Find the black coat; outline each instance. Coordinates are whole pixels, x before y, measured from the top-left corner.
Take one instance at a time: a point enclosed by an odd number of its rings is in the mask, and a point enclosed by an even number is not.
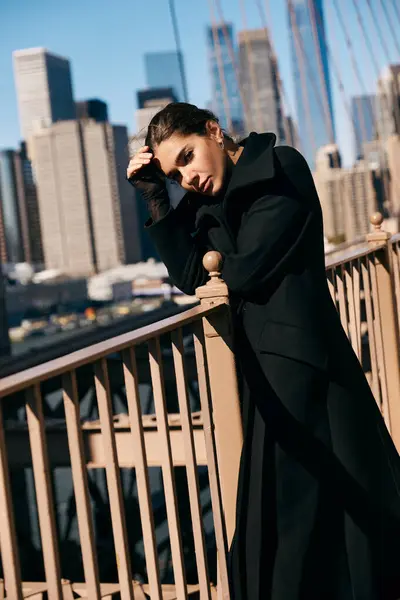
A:
[[[230,290],[234,310],[238,369],[241,375],[244,442],[239,482],[236,531],[231,550],[231,578],[234,600],[379,600],[400,598],[400,460],[357,359],[344,332],[330,295],[325,274],[322,213],[312,177],[304,158],[291,147],[274,147],[275,135],[252,133],[244,142],[245,147],[235,167],[223,201],[188,196],[163,219],[147,228],[177,287],[190,294],[208,278],[201,262],[207,249],[217,249],[224,257],[222,276]]]

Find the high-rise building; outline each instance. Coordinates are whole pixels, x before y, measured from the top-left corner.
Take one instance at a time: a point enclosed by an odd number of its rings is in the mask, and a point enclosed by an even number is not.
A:
[[[374,140],[376,132],[376,97],[373,95],[362,95],[353,97],[351,103],[351,112],[354,129],[354,139],[355,159],[357,159],[363,155],[363,144]]]
[[[55,55],[49,52],[44,48],[33,48],[24,50],[18,50],[13,53],[15,79],[19,111],[20,125],[22,138],[28,141],[35,128],[59,121],[75,118],[75,107],[73,96],[71,72],[69,60]]]
[[[243,97],[245,125],[247,131],[257,131],[261,132],[270,131],[276,133],[278,143],[284,141],[283,115],[278,82],[278,65],[275,57],[272,53],[268,33],[265,29],[256,29],[254,30],[240,31],[238,35],[239,55],[239,82]]]
[[[389,172],[390,172],[390,185],[391,189],[390,208],[392,214],[398,217],[400,216],[400,135],[391,135],[386,142],[386,148]]]
[[[45,263],[47,267],[60,269],[69,274],[82,275],[103,271],[124,263],[133,263],[141,259],[138,238],[138,226],[136,208],[132,201],[130,186],[125,177],[125,169],[120,166],[128,164],[128,140],[126,128],[89,120],[60,122],[39,131],[33,135],[32,144],[34,153]]]
[[[108,108],[107,103],[99,99],[87,99],[89,100],[79,101],[75,103],[76,111],[76,119],[92,119],[97,122],[108,122]]]
[[[371,214],[382,208],[382,177],[379,165],[371,165],[365,160],[359,160],[352,168],[341,168],[341,160],[337,145],[333,144],[319,149],[316,156],[316,169],[313,174],[315,183],[319,196],[323,213],[325,235],[329,241],[338,242],[346,240],[351,241],[369,232]]]
[[[144,55],[146,79],[147,86],[150,88],[161,88],[172,87],[177,100],[181,102],[187,101],[186,79],[184,67],[184,60],[181,52],[173,51],[167,52],[157,52],[147,53]]]
[[[220,121],[222,127],[232,133],[242,133],[244,128],[244,121],[243,108],[240,96],[238,84],[235,73],[235,68],[231,61],[232,51],[235,57],[236,51],[234,42],[233,25],[230,23],[224,23],[214,26],[207,27],[207,44],[211,77],[213,98],[212,103],[213,109]]]
[[[139,90],[137,93],[137,100],[139,108],[135,111],[136,129],[139,138],[145,138],[147,133],[148,126],[153,116],[168,104],[176,101],[176,97],[173,92],[173,90],[170,86],[169,88],[155,88],[143,90]]]
[[[366,234],[370,229],[370,218],[372,214],[378,210],[377,187],[377,175],[375,170],[364,160],[359,160],[352,168],[344,169],[343,178],[343,191],[346,240],[350,241]]]
[[[6,356],[10,354],[11,347],[10,342],[8,331],[8,319],[6,307],[5,290],[5,286],[1,262],[1,256],[0,259],[0,358]]]
[[[283,115],[278,83],[278,62],[271,52],[271,48],[266,29],[253,29],[246,31],[239,31],[238,37],[239,47],[239,82],[243,97],[245,126],[247,131],[273,131],[276,135],[279,143],[284,141]]]
[[[289,21],[297,113],[297,120],[302,149],[311,169],[315,168],[315,155],[319,147],[334,143],[335,132],[332,95],[331,88],[323,9],[323,0],[287,0]]]
[[[377,104],[376,102],[378,136],[383,145],[392,134],[400,134],[400,64],[387,66],[383,71],[377,83]]]
[[[332,144],[319,148],[316,157],[316,168],[313,174],[315,184],[319,197],[323,214],[324,228],[324,233],[328,241],[336,243],[343,241],[345,237],[344,201],[343,194],[343,171],[341,168],[341,159],[337,144]]]
[[[142,90],[137,90],[137,104],[139,110],[145,108],[152,106],[157,106],[164,105],[170,102],[177,102],[178,99],[172,87],[165,87],[161,88],[150,88]]]
[[[283,127],[285,135],[285,143],[288,145],[300,150],[300,144],[297,126],[292,116],[288,115],[283,117]]]
[[[7,150],[0,151],[0,256],[3,263],[11,263],[24,262],[41,264],[43,260],[39,214],[36,189],[33,179],[31,164],[27,157],[24,143],[19,151]]]

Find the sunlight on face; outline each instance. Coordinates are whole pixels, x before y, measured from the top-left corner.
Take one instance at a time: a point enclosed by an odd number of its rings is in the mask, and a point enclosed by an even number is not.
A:
[[[185,190],[197,192],[209,196],[215,196],[222,189],[226,170],[226,156],[219,146],[216,138],[209,136],[200,136],[195,134],[188,136],[182,136],[174,133],[170,138],[160,143],[155,149],[154,158],[166,176],[180,184]]]

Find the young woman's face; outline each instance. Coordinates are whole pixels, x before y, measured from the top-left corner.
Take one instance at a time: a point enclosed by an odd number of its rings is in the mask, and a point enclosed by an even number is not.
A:
[[[174,134],[168,139],[160,143],[155,149],[154,158],[167,177],[176,181],[186,190],[195,192],[210,196],[216,196],[223,187],[227,163],[225,154],[220,145],[223,138],[221,130],[216,123],[215,131],[210,133],[206,136],[193,135],[185,136]]]

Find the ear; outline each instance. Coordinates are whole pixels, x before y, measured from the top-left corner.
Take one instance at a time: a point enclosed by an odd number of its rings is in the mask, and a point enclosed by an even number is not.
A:
[[[206,122],[206,129],[209,136],[210,137],[215,140],[219,142],[223,139],[223,135],[222,130],[220,126],[216,121],[210,120]]]

